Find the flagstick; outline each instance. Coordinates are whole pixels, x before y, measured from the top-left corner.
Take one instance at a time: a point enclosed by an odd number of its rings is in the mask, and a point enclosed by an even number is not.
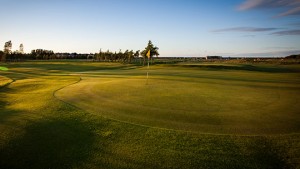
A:
[[[148,58],[148,63],[147,74],[147,78],[146,85],[148,85],[148,81],[149,71],[149,60],[151,56],[150,50],[149,50],[146,55]]]
[[[148,63],[147,74],[147,78],[146,85],[148,85],[148,78],[149,74],[148,76],[149,72],[149,56],[148,59]]]

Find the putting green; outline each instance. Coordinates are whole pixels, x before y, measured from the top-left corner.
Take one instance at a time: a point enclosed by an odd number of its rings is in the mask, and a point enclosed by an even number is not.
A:
[[[292,85],[282,86],[282,84],[261,82],[252,82],[240,80],[229,80],[189,77],[158,75],[152,77],[147,85],[144,77],[133,77],[121,76],[101,77],[93,76],[91,72],[89,77],[85,77],[78,83],[67,87],[57,92],[56,96],[61,99],[80,108],[89,112],[110,118],[140,125],[144,125],[161,128],[190,131],[203,133],[226,134],[276,134],[300,132],[300,118],[295,101],[300,100],[298,88]]]

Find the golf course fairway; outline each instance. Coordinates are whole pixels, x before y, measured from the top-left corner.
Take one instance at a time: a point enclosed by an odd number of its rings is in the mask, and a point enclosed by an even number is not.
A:
[[[300,89],[300,65],[250,64],[221,64],[203,63],[191,64],[151,65],[150,69],[137,65],[114,63],[80,62],[46,62],[2,63],[0,66],[9,68],[0,74],[0,168],[138,168],[238,168],[300,168],[300,115],[299,111]],[[148,70],[150,79],[145,78]]]

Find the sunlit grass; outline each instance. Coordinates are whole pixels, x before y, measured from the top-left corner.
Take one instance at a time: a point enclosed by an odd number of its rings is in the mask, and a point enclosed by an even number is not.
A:
[[[32,63],[28,62],[8,65],[10,70],[4,73],[5,79],[15,79],[13,83],[0,88],[0,168],[178,168],[299,168],[300,142],[298,116],[296,112],[299,98],[298,94],[299,74],[294,72],[288,73],[276,73],[239,70],[206,70],[206,68],[185,67],[181,68],[164,66],[151,67],[149,82],[146,86],[145,75],[146,69],[130,65],[130,69],[123,64],[81,63],[68,62],[60,63],[42,62]],[[243,124],[235,118],[227,119],[240,114],[229,109],[238,109],[243,112],[258,116],[260,112],[246,110],[254,106],[273,113],[251,119],[250,123]],[[185,132],[190,129],[182,125],[184,121],[191,123],[199,121],[207,123],[203,129],[196,125],[199,131]],[[230,126],[252,127],[252,131],[246,136],[240,131],[234,134],[233,129],[226,129],[225,122]],[[258,125],[276,127],[265,136],[265,131],[261,132],[255,124],[260,121],[267,123]],[[200,117],[198,112],[206,114],[213,114],[212,119]],[[214,134],[202,134],[214,129]],[[231,116],[226,116],[222,119],[222,111]],[[263,106],[268,103],[272,103],[268,109]],[[106,119],[101,116],[111,117],[117,120]],[[246,116],[241,116],[242,120],[250,118]],[[225,92],[234,94],[220,93],[223,88]],[[181,88],[186,85],[190,90]],[[261,101],[256,103],[253,97]],[[186,117],[182,116],[187,109]],[[165,129],[180,129],[180,131]],[[251,93],[244,93],[245,89]],[[244,104],[237,103],[242,100]],[[160,119],[156,123],[155,118]],[[279,92],[280,98],[276,97]]]
[[[1,76],[0,74],[0,87],[5,85],[13,81],[13,80],[4,76]]]
[[[282,134],[299,132],[300,117],[298,111],[298,107],[297,103],[300,97],[297,75],[284,74],[273,76],[268,73],[227,71],[228,72],[219,72],[199,71],[187,69],[174,69],[168,68],[169,72],[164,72],[160,70],[153,70],[147,84],[145,76],[130,76],[112,72],[112,76],[105,75],[103,78],[97,71],[98,76],[93,76],[92,72],[82,75],[82,80],[78,83],[58,91],[56,95],[60,98],[78,107],[95,114],[127,122],[155,127],[191,131],[203,133],[228,134]],[[284,77],[279,79],[280,75]]]

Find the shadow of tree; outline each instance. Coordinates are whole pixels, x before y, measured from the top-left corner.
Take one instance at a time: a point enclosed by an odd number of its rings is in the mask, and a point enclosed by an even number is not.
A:
[[[11,168],[9,169],[18,168],[28,168],[32,169],[36,168],[40,169],[45,168],[70,168],[78,166],[88,159],[94,142],[94,135],[85,124],[74,118],[70,119],[44,120],[40,122],[34,123],[26,127],[24,136],[11,140],[5,147],[0,148],[0,168]]]
[[[5,121],[8,117],[12,116],[18,113],[18,111],[10,109],[7,109],[6,106],[10,104],[7,100],[7,98],[6,93],[10,91],[11,91],[13,90],[8,87],[10,83],[4,86],[0,87],[0,122],[1,122]]]

